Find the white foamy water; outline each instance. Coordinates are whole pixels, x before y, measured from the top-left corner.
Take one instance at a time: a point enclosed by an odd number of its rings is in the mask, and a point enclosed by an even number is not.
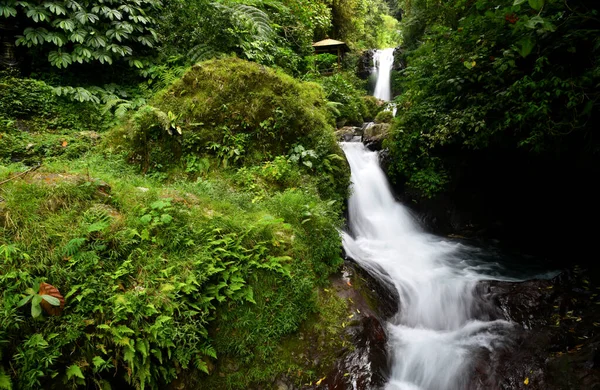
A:
[[[362,143],[342,143],[351,168],[352,194],[349,200],[349,233],[343,233],[343,243],[346,253],[362,267],[397,290],[400,298],[399,314],[388,324],[390,354],[392,358],[391,377],[385,390],[459,390],[467,388],[476,354],[486,350],[491,351],[502,344],[502,335],[512,325],[505,321],[483,321],[475,319],[477,311],[474,288],[478,281],[490,278],[480,274],[469,258],[470,249],[462,244],[429,234],[423,231],[406,207],[395,201],[384,173],[379,166],[377,153],[368,151]]]
[[[394,54],[394,48],[387,48],[389,49],[376,50],[373,57],[374,66],[377,73],[377,80],[373,96],[377,98],[386,101],[391,101],[391,75],[394,59],[393,52]]]

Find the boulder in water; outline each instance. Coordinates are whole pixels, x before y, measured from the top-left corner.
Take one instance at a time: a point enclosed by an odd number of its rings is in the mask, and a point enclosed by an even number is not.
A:
[[[391,125],[386,123],[381,123],[369,126],[364,130],[363,141],[367,148],[372,151],[381,150],[384,139],[388,136],[390,131]]]

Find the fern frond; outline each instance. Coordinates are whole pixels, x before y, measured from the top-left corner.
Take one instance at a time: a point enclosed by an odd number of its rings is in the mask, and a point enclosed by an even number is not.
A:
[[[249,29],[254,35],[257,40],[270,40],[274,37],[275,33],[271,26],[271,22],[269,16],[263,11],[253,6],[241,4],[238,4],[231,7],[232,11],[232,15],[240,24]]]
[[[218,57],[222,54],[209,45],[201,43],[193,47],[188,53],[187,57],[191,63],[196,63]]]

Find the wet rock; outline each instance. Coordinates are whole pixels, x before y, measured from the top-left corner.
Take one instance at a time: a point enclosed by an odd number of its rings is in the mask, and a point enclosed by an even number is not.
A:
[[[373,57],[376,50],[370,49],[372,50],[367,50],[362,52],[358,62],[357,76],[364,80],[368,79],[372,72],[373,66]]]
[[[338,295],[350,303],[350,309],[353,313],[346,328],[349,335],[350,344],[339,352],[339,358],[331,371],[316,384],[305,386],[303,390],[313,389],[330,390],[354,389],[358,390],[379,389],[384,385],[389,375],[388,358],[386,347],[388,337],[385,327],[385,320],[395,314],[398,308],[398,301],[397,294],[392,293],[385,284],[379,282],[359,267],[352,260],[346,260],[341,277],[335,279],[331,282]]]
[[[377,151],[382,149],[382,144],[384,140],[389,134],[391,125],[386,123],[381,123],[377,124],[374,124],[364,129],[363,142],[368,149],[373,151]]]
[[[358,326],[354,327],[353,338],[355,348],[347,353],[342,360],[338,362],[335,368],[316,389],[338,390],[353,389],[359,390],[376,389],[384,385],[389,374],[388,369],[386,348],[387,334],[380,320],[373,316],[367,316],[362,318]]]
[[[393,54],[394,56],[394,61],[393,68],[391,68],[395,71],[400,71],[405,69],[406,67],[406,62],[404,56],[405,49],[401,46],[397,46],[399,47],[396,47]]]
[[[361,127],[351,126],[346,126],[341,128],[335,132],[336,137],[339,141],[346,142],[350,142],[352,141],[354,137],[362,137],[363,133],[363,129]]]
[[[552,280],[535,280],[519,283],[492,281],[481,282],[477,289],[481,296],[494,303],[495,309],[491,316],[512,321],[516,324],[514,332],[506,336],[507,343],[494,354],[482,355],[476,363],[475,375],[471,384],[471,389],[516,389],[520,388],[552,390],[566,389],[587,389],[600,388],[600,314],[596,308],[600,301],[597,293],[598,289],[592,286],[585,271],[576,269],[564,273]]]

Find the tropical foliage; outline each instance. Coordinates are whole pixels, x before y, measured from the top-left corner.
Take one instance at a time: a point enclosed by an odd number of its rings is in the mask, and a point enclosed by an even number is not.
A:
[[[444,189],[452,180],[456,165],[461,160],[453,157],[461,150],[480,150],[500,148],[525,151],[534,156],[555,156],[568,160],[572,154],[583,150],[587,156],[598,154],[599,146],[593,135],[593,124],[597,121],[598,103],[600,28],[596,10],[586,1],[565,2],[554,0],[459,1],[443,3],[422,0],[406,2],[403,34],[408,66],[398,77],[403,92],[398,101],[398,116],[390,145],[394,155],[393,168],[403,182],[429,196]]]
[[[59,68],[65,68],[74,63],[86,63],[97,60],[102,64],[111,64],[115,59],[126,58],[132,66],[143,67],[142,62],[137,58],[141,48],[152,48],[156,43],[155,21],[154,16],[162,4],[160,0],[90,1],[77,2],[72,0],[36,2],[30,1],[4,0],[0,4],[0,16],[4,17],[9,24],[19,28],[20,32],[16,37],[16,44],[36,49],[35,52],[46,54],[50,63]]]

